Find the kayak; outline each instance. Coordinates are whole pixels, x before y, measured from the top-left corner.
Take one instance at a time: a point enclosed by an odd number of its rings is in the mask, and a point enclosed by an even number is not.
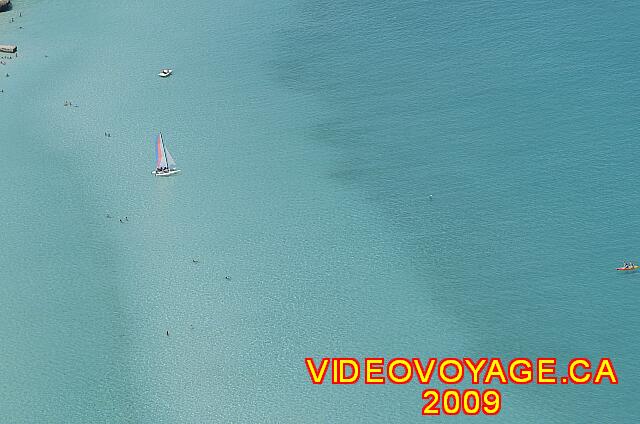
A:
[[[635,266],[625,267],[616,268],[617,271],[634,271],[639,269],[640,267],[640,265],[633,265]]]

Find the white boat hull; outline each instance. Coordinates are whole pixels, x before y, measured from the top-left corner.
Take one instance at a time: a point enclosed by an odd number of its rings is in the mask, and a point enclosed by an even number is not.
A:
[[[165,78],[171,75],[172,74],[172,70],[167,70],[167,72],[161,72],[157,75],[164,78]]]
[[[163,172],[152,171],[152,174],[159,177],[166,177],[171,176],[177,174],[181,172],[182,171],[178,169],[175,169],[171,170]]]

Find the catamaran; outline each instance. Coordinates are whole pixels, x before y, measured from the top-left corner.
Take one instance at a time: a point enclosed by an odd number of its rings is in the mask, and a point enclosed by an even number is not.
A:
[[[162,134],[160,133],[157,138],[156,145],[156,169],[151,173],[157,176],[170,176],[176,174],[180,172],[180,170],[176,168],[176,164],[174,160],[167,149],[163,141]]]
[[[640,266],[636,264],[633,262],[624,261],[622,266],[615,269],[618,271],[637,271],[640,267]]]

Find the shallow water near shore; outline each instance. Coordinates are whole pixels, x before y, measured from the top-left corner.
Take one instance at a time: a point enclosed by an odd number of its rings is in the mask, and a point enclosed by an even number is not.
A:
[[[622,258],[637,259],[638,199],[632,192],[640,173],[631,158],[637,156],[638,58],[632,44],[640,16],[627,1],[609,7],[475,2],[440,7],[410,1],[400,9],[384,2],[365,3],[284,1],[275,5],[241,1],[195,1],[178,8],[171,1],[99,2],[24,0],[0,16],[0,43],[17,43],[20,55],[0,68],[0,101],[5,177],[0,185],[2,249],[0,258],[0,374],[4,380],[0,412],[6,422],[422,422],[421,386],[311,386],[303,361],[306,356],[404,357],[557,356],[561,363],[574,356],[611,357],[621,380],[618,386],[502,386],[503,410],[498,417],[446,417],[446,421],[503,422],[630,422],[640,411],[633,387],[640,379],[632,356],[640,346],[634,330],[640,323],[636,302],[640,274],[618,275],[613,270]],[[152,178],[154,139],[160,130],[183,172],[178,178]],[[169,79],[156,77],[165,66],[175,70]]]

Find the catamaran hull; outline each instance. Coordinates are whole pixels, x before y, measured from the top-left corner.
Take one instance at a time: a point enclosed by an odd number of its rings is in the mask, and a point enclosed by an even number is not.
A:
[[[162,172],[152,171],[152,174],[159,177],[166,177],[174,175],[179,173],[182,171],[177,169],[175,170],[171,170],[166,172]]]
[[[616,268],[617,271],[638,271],[636,270],[640,269],[640,266],[636,265],[634,266],[628,267],[624,267]]]

